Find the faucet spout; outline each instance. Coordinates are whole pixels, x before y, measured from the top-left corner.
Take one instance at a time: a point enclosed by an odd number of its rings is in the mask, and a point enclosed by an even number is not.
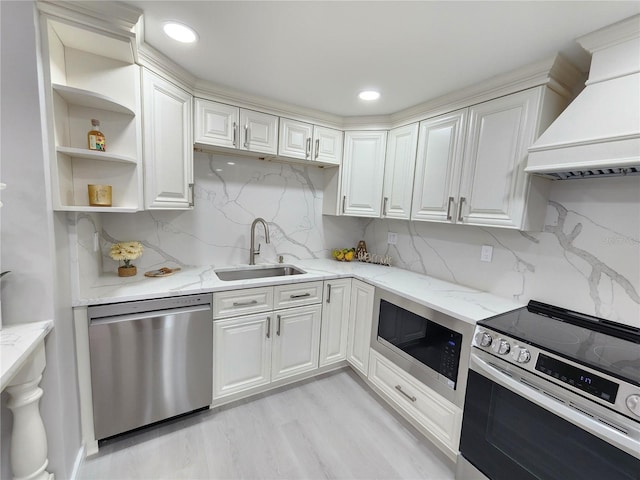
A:
[[[258,216],[253,222],[251,226],[251,233],[250,254],[249,265],[255,265],[255,255],[258,255],[260,252],[260,244],[257,250],[255,248],[255,228],[258,223],[260,223],[263,225],[265,233],[265,240],[268,245],[270,242],[269,231],[268,226],[264,219]]]

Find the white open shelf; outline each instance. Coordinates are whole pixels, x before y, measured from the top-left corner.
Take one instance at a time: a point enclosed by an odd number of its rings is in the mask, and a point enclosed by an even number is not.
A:
[[[58,211],[90,212],[128,213],[133,213],[139,210],[135,207],[106,207],[84,206],[79,206],[76,205],[72,206],[62,206],[56,209]]]
[[[125,105],[109,97],[96,92],[91,91],[59,84],[52,84],[53,90],[57,92],[70,104],[121,113],[134,116],[135,112]]]
[[[57,146],[56,151],[70,156],[71,157],[81,159],[89,159],[125,163],[138,164],[136,158],[124,155],[115,154],[107,152],[95,151],[94,150],[77,148],[73,147]]]

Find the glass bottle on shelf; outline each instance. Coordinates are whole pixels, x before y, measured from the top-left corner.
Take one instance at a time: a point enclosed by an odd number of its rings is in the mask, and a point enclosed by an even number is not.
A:
[[[103,133],[99,130],[100,124],[99,120],[95,119],[92,119],[91,122],[93,128],[88,133],[88,148],[91,150],[102,151],[106,151],[105,138]]]

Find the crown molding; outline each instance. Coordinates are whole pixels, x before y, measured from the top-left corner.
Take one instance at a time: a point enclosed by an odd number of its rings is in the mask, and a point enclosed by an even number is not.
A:
[[[166,78],[192,94],[197,80],[195,76],[188,71],[171,60],[163,54],[151,46],[141,41],[138,45],[138,55],[140,65]]]
[[[64,19],[68,19],[87,24],[112,32],[124,31],[131,34],[143,13],[141,10],[121,2],[112,1],[90,2],[56,1],[44,0],[40,0],[36,2],[38,10],[51,16],[59,17]]]
[[[586,50],[591,53],[622,43],[640,36],[640,15],[635,15],[614,24],[607,26],[595,31],[577,38],[576,41]]]

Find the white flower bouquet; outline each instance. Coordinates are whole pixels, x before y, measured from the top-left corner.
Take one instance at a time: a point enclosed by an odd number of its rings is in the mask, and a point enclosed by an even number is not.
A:
[[[136,275],[137,271],[135,266],[131,265],[131,261],[141,256],[144,250],[142,244],[138,241],[129,241],[127,242],[120,242],[112,245],[110,251],[110,257],[114,260],[124,262],[124,266],[120,266],[118,270],[119,276],[131,276]]]

